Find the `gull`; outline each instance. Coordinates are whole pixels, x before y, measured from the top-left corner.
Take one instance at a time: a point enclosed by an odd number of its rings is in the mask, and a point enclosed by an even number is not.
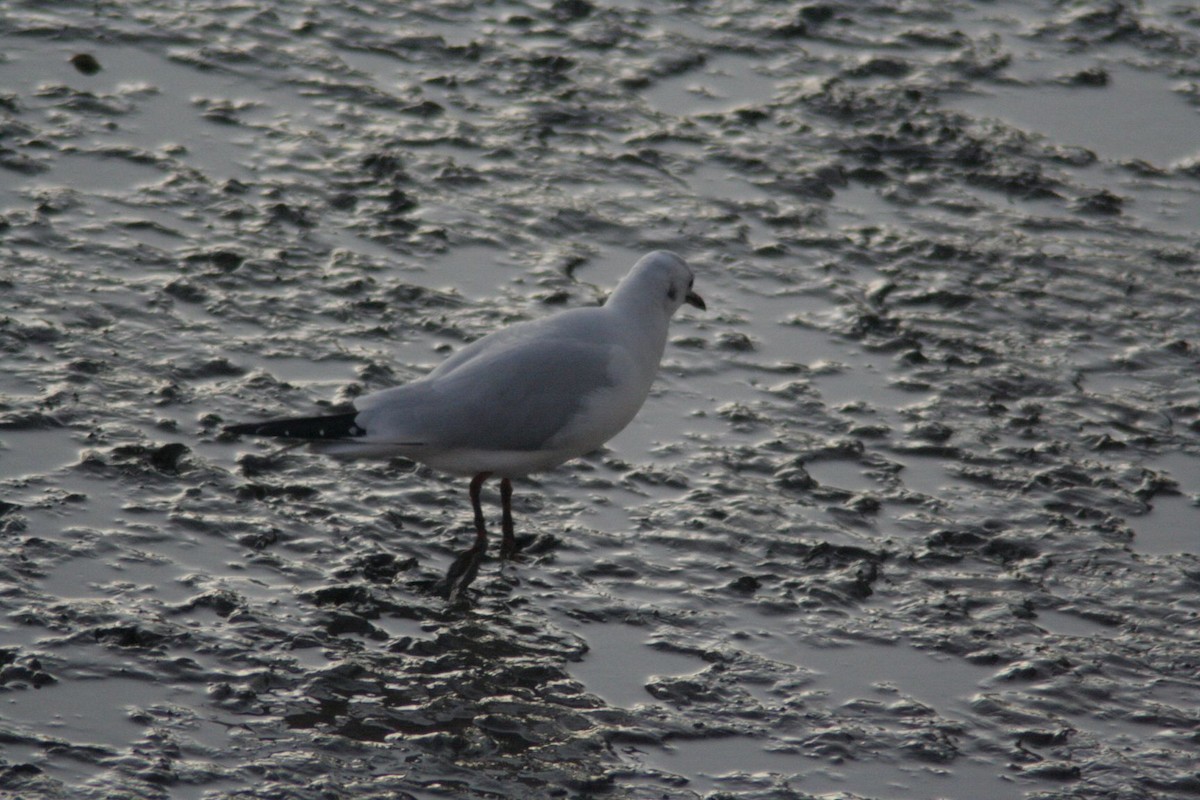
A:
[[[448,474],[469,478],[475,530],[474,544],[456,558],[438,588],[452,601],[460,597],[474,579],[487,548],[488,535],[481,503],[481,488],[490,477],[499,477],[502,511],[501,559],[511,559],[518,553],[511,508],[512,480],[552,468],[597,449],[629,424],[647,399],[665,348],[669,319],[685,303],[705,311],[705,301],[693,291],[694,274],[685,260],[670,251],[653,251],[638,260],[602,306],[567,310],[545,318],[517,323],[489,334],[464,347],[423,378],[354,399],[352,411],[324,416],[287,418],[226,426],[227,433],[304,441],[316,451],[343,458],[402,456]]]

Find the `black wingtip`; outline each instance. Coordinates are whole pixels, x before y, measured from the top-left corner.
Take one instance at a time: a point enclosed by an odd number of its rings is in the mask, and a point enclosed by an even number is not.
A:
[[[358,412],[322,416],[278,419],[255,423],[244,423],[225,426],[223,430],[229,434],[309,440],[336,439],[351,438],[365,435],[366,431],[355,423]]]

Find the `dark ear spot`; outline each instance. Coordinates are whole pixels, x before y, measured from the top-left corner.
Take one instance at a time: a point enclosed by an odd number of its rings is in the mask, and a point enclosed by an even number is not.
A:
[[[667,296],[672,301],[676,300],[677,296],[677,292],[675,288],[671,287],[668,291]]]

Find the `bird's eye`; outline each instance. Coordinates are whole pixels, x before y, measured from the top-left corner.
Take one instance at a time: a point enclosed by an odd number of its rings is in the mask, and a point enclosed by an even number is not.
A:
[[[673,301],[677,298],[677,293],[674,287],[669,289],[667,294],[669,299]]]

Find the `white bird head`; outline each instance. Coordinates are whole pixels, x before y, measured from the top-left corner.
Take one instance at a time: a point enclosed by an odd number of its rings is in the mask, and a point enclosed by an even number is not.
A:
[[[707,309],[704,300],[693,290],[694,276],[687,262],[675,253],[661,250],[651,252],[639,259],[627,275],[621,281],[609,299],[608,303],[655,303],[665,310],[665,314],[668,318],[681,306],[686,303],[703,310]]]

